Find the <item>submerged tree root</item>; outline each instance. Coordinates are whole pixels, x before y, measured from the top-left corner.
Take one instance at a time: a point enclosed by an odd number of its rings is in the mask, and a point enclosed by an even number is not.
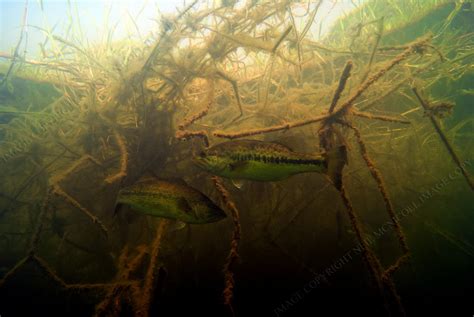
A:
[[[135,315],[138,316],[142,316],[146,317],[150,315],[151,305],[153,301],[153,297],[155,292],[156,282],[159,274],[158,257],[162,239],[165,232],[167,228],[169,221],[166,219],[162,219],[159,224],[156,232],[154,240],[150,247],[150,260],[148,268],[146,274],[143,287],[140,291],[139,294],[135,294],[135,296],[139,296],[139,298]]]
[[[342,201],[346,209],[350,222],[362,249],[362,254],[368,268],[370,274],[384,303],[384,307],[389,315],[392,302],[396,304],[397,310],[402,316],[405,315],[404,310],[397,292],[391,278],[383,278],[383,269],[379,259],[370,247],[368,242],[364,237],[364,229],[355,211],[345,188],[342,175],[344,164],[332,180],[333,183],[340,195]],[[341,143],[346,143],[341,133],[334,128],[334,122],[351,127],[352,125],[343,120],[334,121],[327,118],[319,130],[319,141],[321,146],[326,152],[330,151]],[[328,113],[332,114],[340,96],[350,75],[351,63],[347,63],[345,68],[340,78],[338,87],[335,92]],[[392,206],[384,187],[380,173],[377,171],[377,179],[372,172],[372,176],[378,181],[379,189],[388,203],[387,210],[393,210]],[[370,170],[376,170],[374,165],[368,156],[365,150],[365,145],[360,138],[361,152]],[[387,290],[391,299],[387,298]]]
[[[398,237],[399,243],[401,248],[404,253],[408,253],[409,251],[407,244],[406,239],[398,219],[395,213],[393,205],[387,191],[386,186],[381,173],[377,168],[373,160],[369,157],[365,143],[363,142],[361,134],[358,128],[346,122],[345,125],[352,129],[356,138],[362,156],[373,178],[377,184],[379,190],[383,198],[385,205],[387,211],[389,215]]]
[[[105,180],[105,182],[110,184],[123,179],[123,178],[127,176],[128,154],[124,139],[123,138],[118,132],[119,131],[114,130],[114,137],[118,146],[120,153],[120,168],[119,172],[113,175],[108,176]]]
[[[0,281],[0,287],[3,287],[21,268],[30,263],[34,265],[49,279],[60,289],[64,291],[77,291],[83,289],[94,289],[104,293],[107,288],[122,287],[133,284],[132,282],[105,283],[75,284],[69,284],[57,275],[53,268],[41,257],[37,255],[40,238],[48,210],[49,202],[52,195],[52,191],[47,193],[47,194],[42,204],[41,208],[31,240],[30,247],[27,255],[16,263],[4,276]]]
[[[363,158],[382,196],[388,214],[395,229],[403,255],[392,265],[388,269],[384,270],[377,256],[371,249],[364,237],[362,226],[354,210],[344,187],[341,170],[341,174],[337,179],[333,179],[333,183],[340,193],[342,201],[346,207],[350,221],[363,251],[364,259],[381,295],[384,299],[386,309],[390,313],[392,304],[396,306],[396,311],[401,315],[405,315],[405,313],[391,276],[409,257],[409,250],[400,224],[396,215],[381,174],[368,154],[359,130],[349,123],[347,115],[352,114],[357,117],[380,120],[388,122],[409,123],[408,121],[395,118],[356,111],[352,111],[354,102],[371,86],[389,71],[413,54],[423,52],[426,47],[432,47],[429,43],[431,36],[427,36],[419,39],[404,48],[404,51],[388,62],[379,70],[362,82],[356,90],[336,109],[337,104],[348,80],[352,66],[351,62],[347,63],[340,77],[339,84],[335,92],[327,114],[303,120],[271,127],[235,132],[214,131],[213,135],[218,137],[232,139],[279,131],[295,128],[318,122],[323,122],[319,134],[321,146],[328,152],[338,143],[345,142],[341,134],[334,129],[333,124],[338,123],[353,130]]]
[[[122,287],[118,285],[115,286],[110,288],[105,295],[102,301],[96,305],[95,312],[94,316],[98,317],[103,316],[119,316],[122,309],[122,300],[123,294],[127,290]],[[126,262],[128,258],[128,253],[129,249],[127,244],[123,249],[119,257],[118,262],[118,267],[117,280],[127,280],[130,278],[130,274],[134,271],[141,261],[145,253],[140,252],[134,259],[140,258],[140,262],[136,262],[135,261],[136,265],[132,265],[130,264],[128,268]]]
[[[333,98],[331,104],[329,108],[329,113],[333,112],[339,100],[341,95],[345,88],[347,80],[349,79],[353,65],[352,61],[348,61],[345,66],[343,71],[340,77],[337,89],[334,93]]]
[[[53,193],[65,199],[66,201],[79,210],[85,215],[93,222],[91,223],[97,224],[100,229],[106,236],[108,235],[108,231],[104,224],[100,221],[100,219],[92,214],[89,210],[84,207],[76,200],[68,194],[62,190],[59,186],[55,185],[54,187],[53,185]]]
[[[181,124],[179,125],[179,129],[182,130],[183,130],[194,123],[196,121],[206,116],[210,109],[211,105],[211,103],[207,103],[205,108],[198,113],[191,117],[187,119]]]
[[[186,119],[178,126],[179,128],[175,134],[176,139],[185,140],[193,138],[199,138],[205,143],[205,147],[209,147],[209,142],[207,132],[203,130],[199,131],[190,131],[186,129],[194,123],[199,120],[206,116],[213,105],[215,101],[214,99],[215,91],[214,93],[215,85],[215,80],[208,80],[209,88],[207,95],[205,104],[206,104],[205,108],[198,113],[194,115],[187,119]]]
[[[58,175],[52,178],[51,183],[52,181],[52,193],[65,199],[70,204],[78,209],[92,221],[92,223],[97,224],[99,228],[104,234],[106,236],[108,235],[108,231],[102,221],[86,208],[84,207],[76,200],[62,189],[59,184],[63,180],[70,174],[80,168],[88,161],[90,161],[100,166],[101,166],[101,163],[91,156],[87,155],[84,155],[74,163],[67,169]]]
[[[368,267],[371,276],[378,290],[380,295],[384,300],[384,305],[389,315],[391,311],[390,307],[394,305],[396,310],[400,316],[405,316],[405,312],[402,303],[392,279],[391,278],[391,274],[396,271],[409,256],[408,249],[405,244],[401,245],[406,247],[406,253],[399,258],[396,263],[384,271],[379,259],[370,247],[366,239],[364,239],[364,232],[363,227],[354,209],[344,186],[343,181],[339,190],[340,195],[349,217],[353,229],[356,234],[357,239],[362,249],[362,255]],[[402,236],[404,238],[403,233]]]
[[[225,287],[223,293],[224,298],[224,302],[229,308],[232,314],[235,315],[234,309],[232,303],[234,294],[233,291],[235,284],[233,268],[239,258],[238,251],[241,233],[240,219],[238,210],[234,202],[230,199],[230,194],[224,186],[222,180],[218,177],[214,176],[213,181],[225,204],[231,213],[234,227],[231,243],[231,247],[226,262],[224,266],[225,282]]]
[[[102,301],[96,305],[95,316],[120,316],[122,312],[124,304],[128,305],[132,309],[135,316],[149,316],[156,292],[157,281],[161,276],[161,268],[158,263],[159,252],[162,240],[167,228],[169,221],[163,218],[157,227],[154,239],[149,247],[141,246],[137,247],[137,253],[133,258],[129,259],[129,250],[128,245],[124,247],[120,255],[117,266],[118,272],[116,276],[116,282],[112,284]],[[143,282],[132,280],[131,275],[135,273],[143,262],[147,254],[149,255],[149,262],[147,270],[144,277]]]
[[[370,275],[375,283],[381,297],[384,298],[383,284],[380,275],[380,265],[376,256],[371,249],[366,239],[364,239],[362,225],[353,207],[345,188],[343,184],[339,189],[340,196],[345,207],[350,221],[357,238],[362,249],[362,254],[365,261],[369,270]],[[389,311],[388,305],[385,301],[385,308]]]

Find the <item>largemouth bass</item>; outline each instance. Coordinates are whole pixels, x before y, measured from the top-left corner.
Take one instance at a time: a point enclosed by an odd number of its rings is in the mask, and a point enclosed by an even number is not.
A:
[[[178,220],[185,223],[194,224],[202,224],[216,222],[225,218],[226,216],[225,212],[205,195],[197,190],[187,185],[183,182],[159,180],[160,179],[152,178],[137,182],[133,185],[120,190],[117,199],[117,206],[122,205],[127,205],[136,211],[152,216]]]
[[[312,172],[334,174],[337,170],[341,170],[346,160],[346,151],[344,146],[338,147],[331,152],[319,155],[312,155],[295,152],[283,145],[277,143],[252,140],[240,140],[221,143],[203,151],[194,157],[194,162],[203,169],[215,175],[231,179],[241,179],[259,181],[275,181],[282,180],[292,175],[303,173]]]

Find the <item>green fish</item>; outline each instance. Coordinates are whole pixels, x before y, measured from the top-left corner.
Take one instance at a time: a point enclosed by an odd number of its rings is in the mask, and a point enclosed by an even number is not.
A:
[[[239,140],[221,143],[203,151],[194,157],[194,162],[203,169],[215,175],[221,176],[229,179],[261,181],[277,181],[282,180],[296,174],[309,172],[328,173],[330,176],[341,171],[346,161],[346,151],[344,146],[337,147],[331,152],[319,155],[311,155],[292,151],[291,149],[278,143],[253,140]]]
[[[184,181],[179,182],[175,181],[161,180],[154,178],[149,178],[138,182],[133,185],[120,190],[118,196],[116,206],[127,205],[133,209],[141,213],[157,217],[172,219],[189,224],[203,224],[215,222],[223,219],[227,216],[224,211],[202,193],[184,183]]]

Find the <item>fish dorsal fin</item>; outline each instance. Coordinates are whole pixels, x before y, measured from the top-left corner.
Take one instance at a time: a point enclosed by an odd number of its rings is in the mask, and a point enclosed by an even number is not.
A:
[[[293,152],[294,152],[292,148],[286,144],[281,142],[282,141],[271,141],[271,143],[272,143],[283,148],[288,151]]]
[[[245,142],[249,144],[253,145],[257,147],[267,148],[271,148],[280,150],[293,152],[293,150],[287,145],[279,141],[270,141],[252,140],[239,140],[244,143]]]
[[[233,150],[239,148],[239,147],[249,149],[249,150],[257,148],[264,148],[268,149],[271,148],[280,150],[284,151],[288,151],[292,152],[292,149],[286,145],[278,142],[271,141],[251,140],[246,139],[242,140],[228,141],[220,143],[210,148],[209,151],[213,152],[214,151],[220,151]]]

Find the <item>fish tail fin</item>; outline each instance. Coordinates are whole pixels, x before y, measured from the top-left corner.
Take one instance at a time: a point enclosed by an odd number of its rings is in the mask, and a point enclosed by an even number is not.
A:
[[[326,155],[327,167],[327,174],[330,179],[338,190],[340,190],[342,186],[342,171],[344,167],[347,163],[347,149],[345,145],[339,145],[330,150]]]

